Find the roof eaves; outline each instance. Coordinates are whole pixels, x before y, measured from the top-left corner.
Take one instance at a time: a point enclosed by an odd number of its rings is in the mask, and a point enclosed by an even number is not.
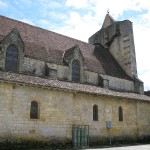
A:
[[[0,70],[0,74],[2,74],[2,76],[0,78],[0,82],[15,83],[20,84],[37,87],[52,89],[56,89],[59,90],[72,92],[92,94],[92,95],[105,96],[115,97],[122,98],[130,99],[141,100],[150,101],[150,97],[143,95],[139,94],[131,93],[115,92],[108,89],[106,89],[94,86],[88,85],[79,84],[75,83],[65,82],[56,80],[52,80],[38,77],[26,75],[15,74],[11,73],[2,73]],[[16,78],[15,76],[16,75]]]

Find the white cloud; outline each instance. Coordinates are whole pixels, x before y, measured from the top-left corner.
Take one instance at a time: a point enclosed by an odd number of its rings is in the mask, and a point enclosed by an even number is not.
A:
[[[48,20],[42,19],[38,21],[39,24],[46,25],[46,26],[50,24],[49,23]]]
[[[140,11],[144,9],[148,8],[149,2],[144,1],[143,3],[138,1],[139,0],[129,0],[123,1],[117,0],[111,1],[113,0],[104,0],[106,1],[98,0],[75,0],[77,1],[71,0],[66,0],[66,6],[69,7],[71,6],[76,8],[79,9],[85,9],[87,12],[86,16],[82,14],[82,16],[80,15],[79,11],[74,12],[76,11],[71,12],[65,22],[67,27],[63,26],[60,29],[59,27],[59,32],[64,33],[66,33],[65,29],[68,28],[67,35],[86,41],[89,36],[90,35],[94,33],[99,29],[100,29],[107,11],[109,8],[111,16],[117,20],[118,17],[124,13],[122,12],[129,10]],[[150,15],[147,15],[145,14],[145,17],[147,17],[150,16]],[[83,33],[82,35],[80,34],[80,35],[77,33]],[[128,19],[130,18],[126,18],[124,19]],[[143,19],[144,17],[144,16],[142,17]]]
[[[3,8],[7,7],[7,6],[6,2],[5,2],[1,0],[0,1],[0,7]]]
[[[63,5],[62,4],[57,2],[51,1],[53,2],[48,2],[46,5],[50,8],[59,8]]]
[[[23,5],[31,5],[32,4],[32,0],[14,0],[14,4],[15,3],[20,7],[26,7]]]
[[[89,5],[89,1],[87,0],[66,0],[66,4],[69,8],[71,6],[78,8],[77,9],[83,8],[87,8]]]
[[[38,9],[40,8],[39,12],[40,14],[40,16],[45,17],[43,18],[48,17],[51,16],[48,14],[53,13],[60,12],[60,9],[61,11],[63,7],[63,3],[60,3],[53,0],[39,0],[37,1],[38,5],[40,5]]]
[[[71,6],[76,8],[77,9],[85,8],[87,9],[91,9],[95,14],[95,18],[100,21],[103,19],[108,9],[109,9],[112,16],[117,19],[119,16],[123,14],[123,12],[129,10],[140,11],[144,9],[149,9],[150,7],[150,1],[144,0],[141,1],[137,0],[128,0],[124,1],[118,0],[104,0],[106,1],[100,0],[66,0],[66,4],[68,7]]]
[[[47,14],[49,15],[48,16],[51,18],[49,19],[54,18],[61,21],[61,23],[64,19],[68,19],[68,18],[67,14],[64,14],[56,12],[51,12]]]
[[[150,57],[149,44],[149,34],[147,33],[150,33],[150,24],[148,28],[148,25],[150,23],[149,20],[146,21],[149,21],[145,24],[140,23],[138,25],[138,21],[135,21],[133,25],[134,30],[135,46],[137,62],[138,74],[140,79],[144,82],[145,88],[146,90],[150,89],[150,78],[149,80],[150,74],[150,62],[149,55]]]
[[[19,3],[21,1],[26,4],[31,4],[32,2],[32,0],[19,0]]]
[[[49,9],[50,8],[54,9],[62,7],[62,3],[56,2],[57,1],[44,0],[39,0],[39,3],[43,6],[45,7],[43,8]]]
[[[59,28],[57,27],[55,30],[55,31],[68,36],[85,41],[87,42],[89,37],[98,30],[100,29],[100,27],[95,21],[94,23],[94,19],[90,13],[83,16],[80,16],[80,14],[76,12],[71,12],[68,18],[67,20],[66,18],[65,24],[64,26]]]
[[[40,6],[40,11],[39,9],[40,15],[45,19],[37,19],[38,24],[45,26],[51,30],[52,28],[56,32],[87,42],[89,37],[100,29],[108,9],[110,10],[110,14],[115,20],[119,20],[119,16],[124,19],[128,19],[132,21],[133,25],[135,41],[135,47],[137,59],[137,65],[138,69],[139,77],[145,84],[146,89],[150,88],[150,82],[149,78],[150,74],[149,68],[150,64],[149,55],[149,47],[148,42],[149,44],[150,23],[150,0],[124,0],[126,1],[118,0],[104,0],[106,1],[100,0],[66,0],[65,3],[52,0],[38,0],[36,1]],[[29,19],[22,19],[21,21],[34,25],[33,21]],[[7,7],[7,2],[0,0],[0,7]],[[133,14],[129,15],[130,10],[136,13],[136,19]],[[33,0],[27,0],[28,4],[32,3],[33,5]],[[128,18],[124,18],[123,17],[124,13],[128,15]],[[66,10],[64,12],[61,10]],[[24,1],[26,0],[21,0]]]
[[[36,25],[30,20],[25,18],[23,19],[19,19],[20,21],[31,25]]]
[[[149,80],[150,74],[150,70],[146,70],[148,71],[142,72],[144,73],[140,75],[140,77],[144,83],[144,87],[145,91],[150,90],[150,78]]]
[[[150,22],[150,1],[144,0],[141,1],[137,0],[128,0],[124,1],[118,0],[104,0],[106,1],[98,0],[66,0],[66,5],[69,7],[74,7],[79,12],[84,9],[92,11],[94,13],[89,13],[81,16],[80,13],[75,12],[71,12],[67,22],[66,20],[66,27],[63,27],[56,31],[69,36],[85,41],[87,41],[88,37],[100,29],[107,11],[109,8],[110,12],[111,16],[112,16],[117,20],[124,13],[129,13],[130,10],[137,12],[139,14],[136,19],[135,17],[131,18],[123,18],[126,19],[130,19],[133,23],[134,34],[135,40],[135,47],[137,59],[137,63],[139,78],[144,82],[145,88],[146,90],[150,89],[150,78],[149,80],[150,74],[150,62],[149,55],[150,57],[149,44]],[[141,12],[145,12],[144,14]]]

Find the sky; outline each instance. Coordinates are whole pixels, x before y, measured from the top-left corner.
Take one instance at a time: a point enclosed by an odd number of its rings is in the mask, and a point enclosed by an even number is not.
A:
[[[1,15],[25,22],[32,25],[36,26],[68,36],[83,41],[88,42],[88,38],[97,31],[101,28],[103,22],[108,10],[110,14],[116,21],[129,20],[133,23],[134,40],[135,46],[137,64],[138,76],[144,83],[144,87],[145,91],[150,90],[150,50],[149,46],[150,38],[150,0],[0,0],[0,15]]]

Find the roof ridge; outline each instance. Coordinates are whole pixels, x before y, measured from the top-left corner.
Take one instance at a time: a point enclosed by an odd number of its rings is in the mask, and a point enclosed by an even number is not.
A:
[[[56,34],[60,36],[66,37],[66,38],[81,42],[89,45],[94,45],[92,44],[91,44],[87,42],[73,38],[74,37],[70,37],[66,35],[59,33],[58,33],[54,31],[49,30],[35,25],[29,24],[25,22],[19,20],[13,19],[15,18],[11,18],[4,16],[0,15],[0,18],[4,18],[10,20],[23,24],[24,24],[33,28],[36,28],[44,31],[49,32]]]

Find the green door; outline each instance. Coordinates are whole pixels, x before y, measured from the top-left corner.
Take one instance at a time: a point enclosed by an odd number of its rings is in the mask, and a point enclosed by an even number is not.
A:
[[[82,148],[90,146],[89,145],[89,126],[85,125],[73,125],[73,147],[81,147]]]

